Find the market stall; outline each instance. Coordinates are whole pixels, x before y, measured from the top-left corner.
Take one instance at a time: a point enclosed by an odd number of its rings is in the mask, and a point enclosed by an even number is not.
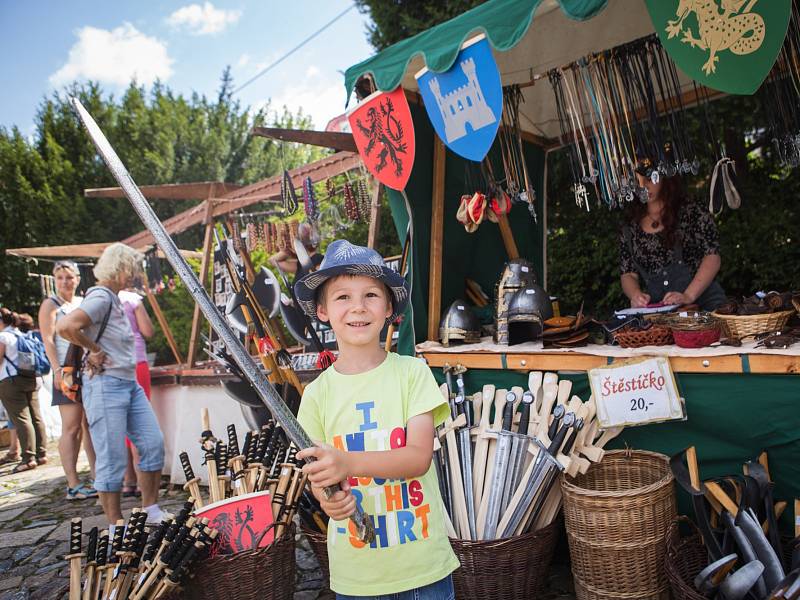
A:
[[[523,343],[508,343],[502,319],[510,319],[503,288],[509,259],[525,258],[522,268],[542,293],[559,294],[546,286],[547,152],[569,147],[577,210],[618,208],[638,198],[631,171],[642,143],[652,143],[659,155],[646,174],[655,178],[697,173],[696,152],[681,125],[681,112],[690,105],[707,106],[726,86],[713,87],[714,50],[693,70],[673,66],[674,49],[657,38],[648,5],[668,14],[667,26],[679,33],[692,9],[701,27],[707,15],[682,3],[673,10],[651,2],[522,2],[493,0],[391,47],[347,70],[345,90],[367,104],[401,86],[408,100],[416,140],[414,166],[405,186],[390,192],[393,218],[400,232],[411,222],[414,235],[410,277],[413,283],[412,304],[401,329],[399,350],[424,357],[439,382],[446,382],[457,404],[463,394],[474,401],[484,385],[504,390],[526,389],[529,378],[548,370],[571,382],[574,394],[585,401],[596,390],[586,375],[599,368],[629,365],[647,357],[662,357],[685,405],[685,419],[627,428],[608,446],[637,448],[674,455],[691,445],[703,456],[704,478],[741,471],[741,464],[766,450],[776,499],[800,496],[800,423],[797,408],[800,350],[790,335],[777,341],[766,336],[782,330],[797,311],[787,295],[771,309],[761,297],[750,299],[759,309],[729,308],[710,318],[724,321],[706,328],[690,309],[685,316],[699,332],[716,328],[716,337],[736,344],[684,348],[672,345],[677,323],[657,325],[665,339],[610,345],[617,336],[607,327],[603,344],[588,328],[569,332],[575,320],[560,324],[557,303],[538,322],[538,331]],[[492,148],[473,158],[453,141],[464,135],[447,130],[459,120],[468,122],[467,137],[488,128],[472,102],[480,93],[491,105],[490,77],[484,77],[477,95],[470,47],[482,43],[481,34],[488,42],[501,79],[504,100],[516,94],[518,117],[508,124],[508,101]],[[641,105],[624,97],[639,94],[626,84],[625,66],[605,66],[640,51],[651,53],[641,62],[645,80],[652,75],[653,87],[642,86]],[[494,323],[482,330],[449,324],[449,316],[465,310],[494,313]],[[778,54],[786,30],[773,22],[768,26],[780,39],[756,42],[773,48],[772,61],[761,74],[744,69],[741,79],[758,88]],[[495,219],[477,198],[476,189],[497,200],[492,184],[515,197],[509,211],[495,210]],[[726,196],[718,189],[711,199],[711,210],[739,207],[735,192]],[[674,141],[680,155],[673,165],[660,151],[664,140]],[[731,318],[762,323],[762,329],[737,330]],[[744,21],[760,22],[749,5],[734,7]],[[780,58],[769,85],[790,71]],[[550,332],[562,326],[555,345],[543,336],[551,317]],[[508,132],[516,133],[518,151],[508,151]],[[720,59],[720,70],[731,80],[730,61]],[[689,512],[688,496],[679,496],[680,512]],[[777,127],[776,139],[793,129]],[[792,44],[795,28],[792,24],[786,44]],[[648,320],[635,333],[651,329]],[[787,530],[790,514],[785,512],[783,526]],[[457,340],[447,344],[448,329]],[[650,122],[639,131],[638,120]],[[750,53],[737,46],[735,54]],[[682,41],[692,36],[688,27]]]

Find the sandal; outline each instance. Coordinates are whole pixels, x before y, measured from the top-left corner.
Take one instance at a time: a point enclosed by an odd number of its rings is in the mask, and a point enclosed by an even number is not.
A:
[[[40,466],[44,465],[48,463],[48,459],[46,456],[42,456],[36,458],[37,465]]]
[[[140,492],[136,484],[123,484],[121,493],[122,497],[136,497],[140,495]]]
[[[82,483],[73,488],[67,487],[67,491],[66,500],[70,501],[96,498],[98,494],[94,488],[84,483]]]
[[[32,460],[28,462],[20,462],[17,466],[12,469],[11,473],[15,474],[35,469],[37,466],[36,460]]]
[[[17,462],[21,459],[19,454],[14,454],[6,453],[4,456],[0,457],[0,465],[10,464],[11,463]]]

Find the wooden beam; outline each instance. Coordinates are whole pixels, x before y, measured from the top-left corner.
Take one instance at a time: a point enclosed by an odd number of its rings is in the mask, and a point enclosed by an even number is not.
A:
[[[148,301],[167,340],[177,364],[182,364],[183,361],[171,330],[158,303],[156,298],[148,286],[145,286],[145,290]]]
[[[375,188],[370,207],[370,220],[368,234],[368,247],[373,249],[376,247],[377,239],[380,227],[381,209],[382,183],[374,179]]]
[[[211,190],[216,190],[215,194],[224,195],[243,187],[237,184],[218,182],[196,182],[194,183],[162,184],[158,185],[143,185],[139,187],[145,197],[154,200],[204,200],[215,195]],[[110,187],[106,188],[96,188],[84,190],[84,196],[88,198],[124,198],[125,194],[120,187]]]
[[[280,186],[282,175],[272,177],[241,188],[221,197],[213,198],[216,202],[212,215],[216,218],[260,202],[277,201],[280,197]],[[306,177],[311,177],[315,181],[321,181],[328,178],[360,167],[362,163],[358,154],[346,152],[340,152],[290,171],[291,178],[299,182]],[[170,235],[175,235],[203,222],[204,216],[204,205],[200,204],[164,221],[163,225]],[[154,244],[154,239],[148,230],[144,230],[122,241],[133,246]]]
[[[575,352],[565,353],[527,353],[523,354],[483,352],[466,352],[462,353],[426,351],[421,353],[430,367],[442,367],[446,365],[460,364],[469,369],[489,369],[527,371],[535,370],[552,371],[587,371],[596,367],[605,366],[618,360],[629,360],[627,358],[599,356]],[[723,356],[693,357],[669,357],[671,369],[676,373],[739,374],[745,373],[741,355],[727,355]],[[800,357],[791,355],[759,354],[746,354],[750,374],[800,374]]]
[[[255,127],[250,131],[253,135],[286,141],[324,147],[340,151],[358,152],[352,133],[288,129],[265,127]]]
[[[206,288],[208,277],[208,272],[212,254],[214,221],[211,217],[214,201],[209,199],[204,202],[206,210],[206,217],[203,248],[203,254],[200,267],[199,280],[202,287]],[[199,304],[195,302],[194,305],[192,323],[187,358],[187,366],[190,368],[195,364],[197,342],[199,335],[201,320],[201,313]]]
[[[5,254],[25,258],[99,258],[105,249],[114,242],[104,242],[100,243],[78,244],[22,248],[16,248],[6,249]],[[184,257],[198,259],[202,257],[201,253],[195,251],[185,250],[179,250]],[[142,252],[149,250],[149,246],[131,246]],[[165,258],[162,252],[158,251],[159,258]]]
[[[431,226],[428,301],[428,328],[427,335],[428,339],[438,339],[438,327],[440,318],[441,308],[442,265],[443,243],[445,178],[446,151],[445,146],[438,136],[434,136],[433,173],[432,205]]]
[[[506,214],[502,214],[498,216],[498,224],[505,249],[508,256],[509,260],[513,260],[519,257],[519,252]]]

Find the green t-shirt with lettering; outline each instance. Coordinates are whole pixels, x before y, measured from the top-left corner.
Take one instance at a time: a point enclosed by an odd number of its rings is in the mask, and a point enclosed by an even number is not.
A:
[[[327,541],[330,567],[330,588],[339,594],[374,596],[395,593],[428,585],[444,578],[458,567],[459,563],[449,544],[444,523],[444,510],[433,462],[424,476],[410,479],[386,480],[368,477],[349,480],[356,500],[374,522],[377,539],[367,546],[356,538],[350,520],[329,520]],[[379,451],[399,448],[405,446],[406,424],[412,417],[432,411],[435,426],[441,424],[449,413],[449,408],[426,364],[421,359],[389,353],[383,363],[370,371],[355,375],[342,375],[331,366],[305,389],[298,415],[299,421],[311,438],[346,451]]]

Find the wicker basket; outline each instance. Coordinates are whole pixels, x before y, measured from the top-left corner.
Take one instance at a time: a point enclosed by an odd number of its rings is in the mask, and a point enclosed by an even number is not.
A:
[[[453,574],[455,598],[489,598],[495,600],[527,598],[534,599],[540,594],[546,582],[560,527],[560,520],[556,521],[535,532],[505,539],[485,541],[469,541],[450,539],[450,543],[461,565]]]
[[[711,313],[722,322],[723,328],[723,332],[726,337],[740,339],[759,334],[769,332],[780,330],[785,326],[789,319],[795,312],[792,310],[755,315],[724,315],[716,313]]]
[[[312,549],[317,559],[321,569],[326,587],[329,587],[330,577],[329,562],[327,548],[327,535],[322,533],[316,532],[301,526],[300,531],[307,538]]]
[[[674,600],[707,600],[706,596],[697,591],[693,583],[694,579],[699,572],[709,564],[708,555],[703,543],[699,532],[693,522],[685,516],[680,516],[671,525],[667,540],[667,549],[665,557],[665,568]],[[685,522],[691,525],[693,533],[689,536],[681,537],[680,532],[680,522]]]
[[[293,524],[282,536],[267,547],[242,552],[232,555],[217,556],[200,561],[193,570],[193,575],[187,583],[182,597],[191,600],[213,600],[226,599],[247,600],[291,600],[294,594],[295,580],[295,532]]]
[[[674,343],[672,332],[669,327],[658,325],[654,325],[645,330],[625,329],[620,330],[614,333],[614,337],[619,346],[625,348],[636,348],[646,346],[655,346],[668,345]]]
[[[563,506],[577,600],[665,600],[669,599],[669,584],[664,569],[667,533],[676,513],[673,480],[667,457],[661,454],[645,451],[618,450],[607,452],[601,462],[594,465],[583,475],[562,478]]]

